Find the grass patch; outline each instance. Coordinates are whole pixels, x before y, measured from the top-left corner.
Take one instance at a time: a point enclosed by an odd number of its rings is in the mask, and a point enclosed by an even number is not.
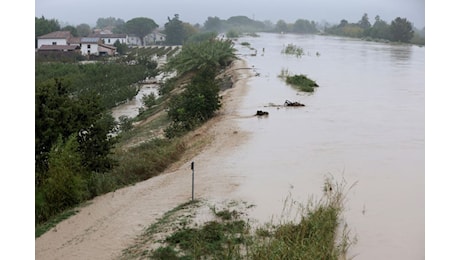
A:
[[[317,83],[305,75],[295,75],[293,76],[287,76],[286,79],[286,83],[290,84],[295,86],[302,91],[307,92],[313,92],[315,87],[318,87]]]
[[[314,89],[319,86],[318,85],[315,81],[307,77],[306,75],[302,74],[290,75],[289,71],[286,69],[282,69],[281,73],[280,73],[279,77],[285,80],[285,82],[291,85],[292,85],[301,91],[306,92],[314,92]]]
[[[53,228],[62,221],[78,213],[79,211],[78,207],[77,207],[70,209],[66,210],[59,214],[53,217],[49,220],[43,223],[36,225],[35,230],[35,238],[37,238]],[[84,202],[82,206],[89,204]]]
[[[190,213],[191,210],[202,205],[201,200],[194,200],[181,204],[167,212],[156,222],[151,225],[145,230],[143,234],[136,239],[136,243],[123,251],[122,259],[136,259],[147,255],[154,259],[174,259],[175,253],[174,249],[161,247],[156,250],[148,250],[150,244],[156,243],[155,233],[164,232],[172,226],[183,226],[187,224],[192,216]]]
[[[303,48],[302,48],[291,43],[284,47],[281,52],[283,54],[289,55],[293,55],[297,57],[298,58],[300,58],[305,54]]]
[[[283,214],[284,218],[280,220],[279,224],[267,223],[261,226],[252,225],[250,221],[244,219],[245,211],[254,205],[248,206],[243,209],[234,202],[229,203],[220,210],[215,206],[209,206],[213,219],[199,225],[193,221],[194,214],[190,212],[204,205],[200,202],[192,207],[181,205],[164,215],[164,217],[150,227],[143,236],[142,247],[137,247],[137,255],[132,252],[123,256],[138,257],[153,259],[333,259],[340,259],[346,256],[349,247],[357,241],[350,239],[349,232],[341,217],[344,200],[344,184],[335,184],[327,178],[324,187],[324,196],[318,201],[311,200],[305,204],[286,198]],[[164,239],[154,240],[152,234],[160,232],[165,230],[170,230]],[[292,218],[291,214],[293,210],[297,211],[296,216],[299,218]],[[145,246],[157,243],[156,248]],[[183,210],[188,207],[188,212]]]
[[[79,212],[79,211],[75,209],[71,209],[59,214],[53,218],[46,222],[37,226],[35,229],[35,238],[41,237],[40,236],[53,228],[59,223],[64,220],[74,215]]]

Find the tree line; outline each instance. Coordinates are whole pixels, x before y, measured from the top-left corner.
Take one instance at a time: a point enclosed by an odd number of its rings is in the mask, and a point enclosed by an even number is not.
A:
[[[207,18],[203,25],[197,24],[193,25],[187,22],[180,20],[179,14],[175,14],[172,18],[168,16],[168,21],[164,24],[162,32],[166,35],[166,45],[182,45],[190,38],[200,33],[205,32],[223,33],[231,31],[235,37],[242,33],[261,32],[271,32],[305,34],[313,34],[322,32],[329,34],[351,37],[381,39],[390,41],[420,44],[424,44],[424,29],[418,30],[414,27],[410,21],[405,18],[398,17],[388,23],[382,19],[377,15],[373,24],[370,23],[367,13],[365,13],[359,21],[355,23],[351,23],[343,19],[336,25],[323,27],[316,22],[305,19],[297,19],[294,23],[289,23],[283,20],[278,20],[275,24],[268,20],[264,21],[259,21],[251,19],[245,16],[233,16],[227,19],[221,19],[215,16]],[[123,33],[136,35],[142,40],[146,35],[159,28],[159,26],[153,19],[145,17],[136,17],[126,22],[120,18],[108,17],[106,18],[98,18],[94,29],[103,29],[108,28],[114,33]],[[67,26],[60,28],[57,20],[53,19],[48,20],[43,17],[39,18],[36,17],[36,37],[57,30],[68,30],[75,36],[86,36],[90,34],[92,30],[87,24],[80,24],[75,27],[71,26]]]
[[[367,12],[365,13],[359,21],[355,23],[350,23],[343,18],[338,25],[335,25],[324,29],[325,33],[330,34],[344,36],[348,37],[380,39],[395,42],[411,43],[424,45],[424,29],[416,34],[412,23],[405,18],[398,17],[388,23],[382,19],[377,15],[373,24],[370,23]]]

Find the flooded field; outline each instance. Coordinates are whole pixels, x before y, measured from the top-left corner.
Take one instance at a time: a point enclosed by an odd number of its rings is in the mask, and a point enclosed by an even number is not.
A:
[[[285,197],[289,196],[304,203],[312,195],[320,198],[325,177],[332,177],[338,181],[344,180],[350,185],[357,183],[348,193],[344,216],[352,233],[358,238],[358,244],[352,248],[350,256],[356,255],[355,259],[423,259],[425,248],[424,163],[424,122],[424,84],[424,48],[407,45],[396,45],[325,36],[304,36],[273,34],[260,34],[261,37],[244,37],[238,39],[237,47],[243,57],[259,76],[248,81],[247,92],[238,111],[239,119],[235,119],[242,130],[251,134],[248,141],[228,152],[226,157],[221,159],[221,168],[242,178],[236,195],[257,205],[253,212],[253,217],[268,221],[271,217],[280,215]],[[278,76],[284,68],[292,74],[305,74],[320,85],[312,94],[302,93],[287,85]],[[281,50],[289,43],[304,48],[305,55],[300,58],[283,54]],[[273,105],[282,105],[287,100],[304,103],[306,107],[278,107]],[[270,112],[268,117],[251,117],[258,109]],[[249,42],[252,50],[238,43]]]

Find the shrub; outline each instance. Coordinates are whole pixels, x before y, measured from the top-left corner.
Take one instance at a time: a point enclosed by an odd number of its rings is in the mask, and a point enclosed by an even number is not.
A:
[[[74,133],[65,143],[60,136],[57,142],[52,148],[49,155],[49,164],[48,177],[37,192],[36,205],[36,222],[43,221],[52,216],[68,208],[73,207],[89,197],[89,195],[85,181],[83,177],[84,168],[81,164],[81,159],[78,151],[78,144]]]
[[[153,107],[156,103],[156,98],[155,93],[151,92],[153,93],[148,94],[144,94],[142,98],[142,101],[145,107],[149,108]]]
[[[292,76],[286,76],[286,81],[289,85],[290,84],[297,86],[301,91],[309,92],[313,92],[314,91],[314,87],[318,87],[317,83],[304,75],[296,75]]]
[[[293,44],[288,44],[287,46],[282,49],[281,53],[288,55],[294,55],[298,58],[299,58],[304,55],[304,52],[302,48],[297,46]]]
[[[219,93],[219,83],[214,77],[215,73],[209,69],[205,71],[201,71],[193,78],[191,83],[186,86],[186,90],[178,96],[172,98],[168,106],[168,117],[173,121],[166,131],[166,135],[170,138],[179,135],[184,132],[192,129],[198,125],[204,122],[213,116],[215,111],[219,109],[221,105]]]

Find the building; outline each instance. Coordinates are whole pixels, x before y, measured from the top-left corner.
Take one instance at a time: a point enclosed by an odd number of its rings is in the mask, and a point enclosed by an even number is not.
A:
[[[73,37],[69,31],[57,31],[38,37],[37,40],[37,52],[51,54],[49,53],[70,52],[79,53],[84,56],[89,55],[94,55],[98,56],[103,55],[116,55],[116,47],[113,46],[116,40],[126,43],[126,35],[104,35],[105,38],[100,35],[93,37]],[[106,44],[105,41],[112,43],[113,44]]]
[[[113,45],[117,40],[122,44],[127,44],[128,40],[128,38],[126,34],[109,34],[95,33],[88,36],[89,37],[96,37],[101,39],[103,44]]]
[[[54,31],[56,32],[49,33],[38,37],[37,40],[37,48],[39,48],[43,45],[58,45],[62,46],[69,45],[69,42],[72,37],[70,31]]]

